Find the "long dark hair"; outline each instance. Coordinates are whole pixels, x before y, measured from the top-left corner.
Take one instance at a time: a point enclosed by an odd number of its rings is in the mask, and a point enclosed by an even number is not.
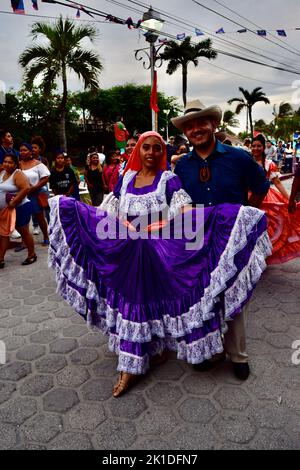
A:
[[[10,157],[13,161],[16,166],[16,168],[19,168],[19,160],[18,156],[12,153],[6,153],[3,158],[3,163],[6,157]]]
[[[265,151],[266,145],[266,140],[262,134],[258,134],[257,136],[252,139],[251,145],[256,141],[260,142],[263,146],[264,149],[262,155],[262,165],[265,173],[267,173],[265,165],[266,157]]]
[[[1,130],[0,128],[0,145],[2,145],[2,141],[7,133],[9,133],[11,132],[7,129],[2,128]]]
[[[115,150],[112,150],[108,151],[108,152],[105,159],[105,163],[108,165],[110,165],[112,161],[112,157],[116,154]]]
[[[31,145],[34,145],[32,144],[38,145],[40,149],[40,153],[43,154],[45,152],[46,146],[44,139],[41,136],[37,135],[35,136],[33,136],[31,140]]]

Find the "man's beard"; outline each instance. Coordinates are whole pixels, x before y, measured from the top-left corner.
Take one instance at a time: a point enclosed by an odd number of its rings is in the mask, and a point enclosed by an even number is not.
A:
[[[204,151],[208,149],[215,141],[215,139],[214,134],[211,134],[208,138],[208,139],[201,143],[198,143],[194,144],[194,148],[199,151]]]

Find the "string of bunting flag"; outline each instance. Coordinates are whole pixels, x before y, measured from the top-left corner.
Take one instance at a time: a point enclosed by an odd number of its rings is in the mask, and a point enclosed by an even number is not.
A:
[[[277,32],[278,36],[285,37],[287,37],[287,29],[278,29],[276,30],[269,31],[265,30],[257,30],[257,35],[260,36],[265,36],[269,33]],[[235,31],[226,32],[222,26],[221,28],[220,28],[213,33],[218,34],[225,34],[240,33],[240,34],[248,32],[247,28],[240,29]],[[195,28],[195,35],[198,36],[204,36],[206,33],[197,28]],[[176,35],[177,40],[182,40],[186,37],[186,33],[181,33]],[[289,30],[300,30],[300,28],[289,28]]]
[[[122,24],[126,25],[130,29],[136,29],[140,27],[142,20],[138,20],[135,24],[131,17],[129,17],[125,20],[109,14],[103,14],[104,20],[118,24]],[[257,31],[257,35],[261,37],[266,37],[268,33],[276,32],[278,36],[283,37],[287,37],[287,30],[300,30],[297,26],[296,28],[270,30],[270,31],[263,29]],[[14,13],[19,14],[25,14],[24,0],[10,0],[12,9]],[[80,18],[82,12],[92,17],[94,16],[81,5],[75,3],[71,6],[76,9],[76,18]],[[227,31],[222,27],[213,32],[216,34],[227,34],[238,33],[240,34],[249,32],[247,28],[239,29],[235,31]],[[207,34],[200,29],[199,28],[195,28],[194,32],[196,36],[204,36]],[[180,33],[176,35],[176,40],[184,40],[188,34],[184,33]],[[30,0],[32,5],[33,9],[37,11],[39,9],[38,4],[38,0]],[[160,42],[164,42],[169,41],[165,38],[160,40]],[[47,0],[47,4],[51,2]],[[188,35],[190,36],[190,32]]]
[[[24,0],[11,0],[11,6],[14,13],[19,14],[25,14]],[[31,0],[32,8],[33,6],[34,10],[38,10],[38,0]]]
[[[137,23],[134,23],[131,17],[130,17],[125,20],[109,14],[104,14],[102,15],[97,12],[97,16],[103,16],[107,21],[112,22],[118,24],[122,24],[127,25],[129,29],[136,29],[140,27],[142,20],[138,20]],[[24,0],[10,0],[12,10],[15,14],[19,14],[26,15]],[[81,18],[81,12],[93,17],[90,11],[87,11],[82,5],[74,3],[73,5],[65,5],[70,7],[76,9],[76,18]],[[38,4],[38,0],[30,0],[33,8],[37,11],[39,9]],[[45,3],[51,3],[51,0],[46,0]],[[53,3],[61,3],[59,2],[53,1]]]

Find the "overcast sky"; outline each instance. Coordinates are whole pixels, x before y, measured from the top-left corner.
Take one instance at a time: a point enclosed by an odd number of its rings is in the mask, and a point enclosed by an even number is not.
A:
[[[297,109],[300,105],[300,33],[299,27],[300,7],[300,0],[219,0],[198,0],[203,4],[234,20],[241,25],[256,30],[261,28],[271,32],[276,37],[266,36],[282,47],[252,33],[236,33],[241,27],[207,10],[190,0],[152,0],[152,7],[164,12],[163,19],[168,20],[167,15],[176,16],[186,23],[212,33],[223,26],[225,34],[213,35],[213,47],[288,69],[295,68],[299,70],[299,75],[264,67],[220,54],[216,60],[201,59],[197,68],[190,63],[188,73],[188,100],[199,98],[206,105],[218,104],[224,109],[235,109],[226,103],[228,99],[239,96],[238,86],[251,90],[258,86],[262,86],[263,90],[271,101],[271,105],[259,104],[254,107],[254,119],[262,118],[269,122],[272,118],[272,105],[285,101],[292,102]],[[100,34],[94,46],[101,56],[104,68],[99,85],[104,88],[126,83],[145,84],[150,83],[150,71],[144,70],[141,62],[136,61],[134,57],[134,49],[146,47],[147,43],[139,30],[129,30],[126,25],[113,24],[98,17],[96,24]],[[18,64],[18,59],[23,50],[31,43],[29,33],[31,25],[37,18],[13,14],[0,13],[0,48],[2,60],[0,78],[8,88],[20,89],[23,72]],[[83,4],[124,19],[131,16],[134,22],[141,18],[147,7],[139,6],[127,0],[118,0],[123,6],[114,4],[112,0],[82,0]],[[158,71],[158,89],[171,96],[177,96],[181,105],[182,101],[181,89],[181,70],[171,76],[167,75],[165,64]],[[33,15],[57,16],[61,14],[75,19],[76,11],[59,5],[44,4],[39,1],[39,12],[32,10],[31,0],[24,0],[26,13]],[[174,35],[185,32],[197,42],[210,36],[196,37],[193,28],[181,24],[174,20],[169,20],[164,26],[160,37],[164,37],[164,32]],[[243,50],[238,50],[222,41],[224,39],[274,59],[274,63],[258,55],[256,57]],[[69,85],[72,90],[81,90],[82,86],[75,77],[69,76]],[[11,12],[10,0],[0,0],[0,11]],[[279,38],[276,29],[285,29],[288,38]],[[219,4],[227,6],[247,19],[242,19]],[[243,112],[239,117],[241,128],[245,127],[245,117]],[[90,18],[81,12],[81,21]],[[249,21],[255,22],[258,26],[253,26]]]

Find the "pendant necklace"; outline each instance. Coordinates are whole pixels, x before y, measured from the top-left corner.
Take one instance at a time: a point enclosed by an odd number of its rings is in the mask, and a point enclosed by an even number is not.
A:
[[[201,167],[200,172],[200,181],[203,182],[207,182],[209,181],[211,176],[210,169],[208,166],[203,166],[205,167]]]

